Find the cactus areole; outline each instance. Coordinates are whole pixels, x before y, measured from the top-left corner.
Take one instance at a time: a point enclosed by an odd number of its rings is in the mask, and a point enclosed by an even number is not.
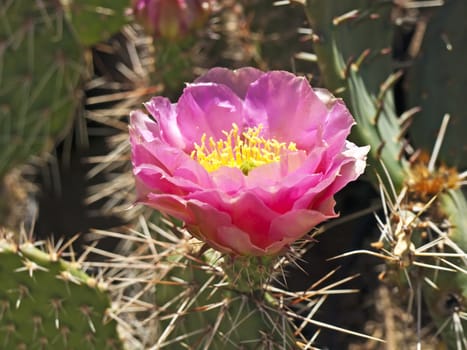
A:
[[[319,223],[336,216],[334,194],[364,172],[369,146],[359,147],[346,140],[354,121],[342,100],[334,98],[328,91],[312,88],[306,79],[284,71],[263,72],[253,68],[244,68],[234,71],[223,68],[214,68],[187,86],[176,104],[163,97],[155,97],[145,104],[148,115],[139,110],[131,112],[130,131],[134,172],[137,187],[138,201],[185,222],[187,228],[193,235],[219,251],[235,255],[260,256],[277,254],[302,237]]]

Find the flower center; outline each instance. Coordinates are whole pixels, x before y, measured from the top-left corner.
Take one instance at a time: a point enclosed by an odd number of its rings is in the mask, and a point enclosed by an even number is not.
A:
[[[296,144],[292,142],[288,143],[280,142],[274,139],[266,139],[260,136],[262,128],[261,124],[256,127],[250,128],[240,134],[237,124],[233,124],[232,128],[229,132],[223,131],[225,138],[218,140],[214,140],[211,136],[208,141],[206,134],[202,135],[200,145],[194,143],[194,149],[191,154],[191,157],[196,160],[209,172],[214,171],[223,166],[238,168],[246,175],[254,168],[266,164],[279,161],[282,152],[287,151],[297,151]]]

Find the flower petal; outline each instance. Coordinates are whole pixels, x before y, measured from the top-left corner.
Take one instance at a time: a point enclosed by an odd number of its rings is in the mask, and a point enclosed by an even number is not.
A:
[[[177,117],[177,126],[185,141],[185,145],[184,149],[187,153],[192,151],[194,142],[199,144],[203,134],[206,134],[207,138],[212,137],[216,140],[220,139],[224,137],[223,131],[231,131],[233,122],[240,126],[244,125],[243,118],[243,104],[239,97],[226,86],[212,83],[189,84],[185,89],[177,105],[176,111]]]
[[[252,193],[247,191],[240,193],[236,196],[228,196],[215,190],[192,193],[188,196],[189,200],[195,200],[203,203],[207,203],[211,206],[229,215],[232,224],[250,235],[251,243],[259,247],[263,247],[268,241],[268,237],[269,227],[272,219],[278,215],[264,204],[259,198]],[[219,226],[214,221],[211,225]]]
[[[329,193],[333,195],[340,190],[346,185],[350,182],[355,180],[364,172],[366,165],[366,157],[370,149],[370,146],[359,147],[352,143],[346,140],[345,148],[339,156],[344,157],[339,167],[339,171],[331,187],[328,188]]]
[[[160,178],[163,178],[174,186],[179,186],[186,191],[212,187],[211,179],[205,169],[180,149],[172,146],[164,142],[160,137],[160,130],[158,124],[148,116],[141,112],[137,111],[131,114],[130,136],[130,140],[132,148],[132,162],[135,173],[140,182],[143,182],[145,186],[154,190],[158,190],[160,183]],[[168,191],[168,187],[164,187],[164,191]],[[173,193],[172,189],[169,193]]]
[[[194,83],[202,83],[211,82],[224,85],[228,87],[242,99],[244,99],[250,85],[265,73],[255,68],[250,67],[246,67],[235,70],[220,67],[216,67],[211,69],[203,75],[196,79]]]
[[[156,139],[160,139],[160,134],[161,132],[158,124],[146,114],[139,110],[135,110],[130,113],[130,127],[129,125],[130,136],[138,139],[138,142],[150,142]],[[135,139],[131,141],[136,141]]]
[[[344,147],[347,138],[350,133],[351,128],[355,123],[350,113],[344,104],[343,100],[334,98],[334,100],[330,106],[329,111],[326,117],[323,128],[323,134],[322,136],[328,146],[327,151],[332,157],[341,151]]]
[[[297,151],[295,152],[285,152],[281,156],[280,162],[274,162],[254,168],[250,171],[249,175],[245,180],[248,188],[277,186],[283,183],[284,179],[288,178],[299,169],[303,166],[307,158],[305,151]]]
[[[186,222],[187,229],[195,236],[209,244],[211,246],[220,251],[228,253],[237,253],[234,249],[219,236],[219,229],[223,227],[232,227],[231,220],[228,214],[221,211],[211,205],[201,201],[193,200],[187,201],[187,206],[193,214],[193,220]]]
[[[237,168],[225,167],[221,167],[215,171],[210,174],[215,188],[217,188],[221,191],[229,195],[234,195],[245,187],[246,178],[241,170]]]
[[[276,218],[272,222],[270,236],[273,242],[282,239],[283,245],[291,243],[301,238],[313,228],[320,223],[330,218],[337,216],[336,214],[332,215],[326,215],[319,211],[303,209],[290,211]]]
[[[245,232],[234,225],[228,226],[221,226],[218,230],[217,235],[219,242],[222,242],[222,247],[228,247],[233,250],[235,254],[241,255],[262,256],[268,254],[267,250],[254,245],[251,241],[250,235]]]
[[[237,255],[267,255],[280,253],[296,240],[302,237],[319,223],[336,216],[334,194],[364,171],[369,147],[359,147],[346,140],[354,121],[342,100],[336,98],[326,90],[313,90],[306,80],[282,71],[264,73],[252,68],[231,71],[224,68],[217,68],[207,72],[194,83],[187,86],[177,104],[171,104],[168,99],[157,96],[145,105],[155,120],[140,111],[132,112],[130,120],[130,137],[132,149],[132,160],[139,201],[185,222],[187,228],[193,235],[222,252]],[[287,143],[295,142],[299,151],[282,150],[280,159],[254,168],[246,176],[240,169],[222,166],[210,173],[190,156],[196,142],[200,145],[202,134],[219,141],[231,130],[233,122],[241,128],[263,126],[262,137]]]
[[[192,222],[194,219],[194,215],[189,209],[186,204],[186,202],[179,197],[175,195],[159,194],[149,193],[146,198],[140,200],[140,203],[143,203],[153,208],[158,210],[164,214],[169,215],[180,220],[187,222]]]
[[[187,140],[183,136],[178,126],[177,121],[176,107],[166,98],[162,97],[153,97],[151,100],[144,104],[147,110],[156,120],[161,130],[160,136],[164,141],[173,146],[183,149],[187,147]]]
[[[247,121],[248,125],[263,124],[265,137],[274,138],[283,142],[295,141],[299,149],[309,150],[316,145],[320,145],[322,136],[322,123],[328,112],[327,107],[314,92],[305,78],[296,76],[290,73],[282,71],[274,71],[265,74],[252,84],[245,98]]]

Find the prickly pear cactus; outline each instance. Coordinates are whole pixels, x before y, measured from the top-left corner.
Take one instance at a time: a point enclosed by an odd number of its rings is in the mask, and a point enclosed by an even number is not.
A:
[[[330,89],[339,97],[344,98],[359,126],[352,130],[352,137],[359,144],[371,144],[369,158],[370,170],[366,173],[376,181],[375,173],[384,173],[382,163],[390,170],[393,183],[400,189],[403,181],[403,169],[407,164],[398,156],[401,152],[401,130],[394,111],[393,95],[391,88],[398,76],[393,75],[390,57],[391,33],[392,33],[388,15],[391,7],[366,0],[352,1],[331,1],[309,0],[306,4],[306,11],[313,30],[313,45],[326,87]]]
[[[427,25],[420,51],[409,71],[407,86],[411,105],[415,106],[419,105],[422,109],[422,113],[414,118],[410,133],[415,147],[431,150],[433,137],[436,137],[441,121],[446,113],[450,114],[450,119],[443,145],[440,151],[440,159],[452,166],[457,166],[461,169],[467,168],[467,145],[465,141],[465,135],[467,116],[465,105],[465,92],[467,88],[467,71],[465,67],[466,58],[467,24],[465,17],[467,10],[467,2],[462,0],[448,0],[444,5],[432,10]]]
[[[144,222],[144,226],[149,225],[150,234],[144,237],[135,233],[127,235],[130,251],[130,259],[124,254],[110,263],[114,276],[107,276],[113,285],[112,292],[118,311],[117,318],[128,326],[122,328],[123,335],[131,348],[140,349],[223,349],[271,349],[294,348],[295,339],[292,333],[291,318],[283,308],[279,308],[278,300],[263,288],[262,283],[267,284],[270,271],[261,263],[256,267],[258,271],[264,270],[261,279],[252,280],[245,285],[244,276],[240,276],[240,271],[249,269],[243,261],[234,262],[211,250],[203,252],[201,242],[191,238],[189,234],[164,220],[158,220],[158,225]],[[236,271],[230,277],[226,275],[225,270]],[[121,283],[124,279],[133,283]]]
[[[126,0],[59,0],[63,6],[69,19],[80,42],[85,45],[92,45],[104,40],[120,30],[128,21],[128,17],[126,11],[129,6],[130,1]]]
[[[51,148],[57,137],[63,136],[72,120],[81,97],[78,87],[83,70],[82,52],[65,18],[61,8],[56,1],[48,0],[14,0],[16,1],[0,1],[0,178],[13,166],[27,159],[30,155],[40,153]]]
[[[279,302],[270,295],[265,298],[266,292],[252,280],[244,286],[249,290],[242,291],[238,289],[241,283],[246,283],[240,272],[232,277],[237,280],[227,282],[213,264],[208,270],[209,263],[193,264],[180,256],[178,262],[181,266],[174,266],[164,280],[156,284],[156,300],[160,310],[159,321],[160,332],[155,348],[173,349],[176,344],[196,345],[197,349],[207,348],[211,349],[281,349],[285,343],[290,347],[295,342],[288,319],[284,311],[279,309]],[[235,262],[241,271],[241,266],[250,263],[244,260]],[[211,264],[220,259],[230,260],[217,255],[213,257]],[[233,261],[224,265],[224,271],[232,268]],[[260,264],[258,271],[263,267],[266,271],[265,266]],[[264,283],[268,282],[265,277]]]
[[[84,348],[99,349],[121,349],[122,346],[116,331],[116,322],[107,316],[110,305],[108,295],[98,282],[81,271],[72,263],[66,262],[58,258],[57,253],[40,251],[33,243],[16,244],[4,238],[0,238],[0,323],[0,348],[5,349],[78,349]]]
[[[108,265],[112,274],[107,276],[112,286],[111,291],[117,310],[116,318],[122,322],[122,334],[132,349],[230,349],[235,350],[255,349],[268,350],[309,348],[315,341],[307,337],[305,329],[309,324],[322,328],[337,328],[316,320],[315,313],[326,299],[330,289],[337,291],[340,285],[351,279],[328,284],[326,276],[305,291],[297,292],[285,291],[281,283],[283,268],[294,257],[251,259],[239,257],[235,259],[210,250],[203,249],[203,243],[191,237],[189,233],[164,219],[157,220],[153,217],[151,221],[140,220],[142,233],[134,231],[125,235],[126,253],[118,254]],[[115,233],[100,232],[101,235],[115,236]],[[306,300],[306,307],[298,306],[301,300]],[[358,336],[364,335],[340,329]]]
[[[443,234],[447,233],[446,247],[441,248],[441,253],[445,252],[451,255],[444,257],[440,254],[431,259],[431,263],[440,264],[439,259],[444,259],[443,264],[449,270],[434,270],[429,277],[434,283],[436,288],[427,284],[423,285],[423,291],[428,308],[449,349],[467,349],[467,321],[464,316],[467,309],[467,273],[466,269],[467,263],[467,218],[465,214],[467,210],[467,204],[462,191],[449,191],[442,194],[440,199],[442,206],[447,213],[459,213],[449,217],[451,227],[445,228]]]
[[[372,146],[371,165],[377,176],[370,178],[381,193],[384,215],[378,222],[381,233],[380,240],[372,245],[379,250],[379,254],[364,250],[359,252],[382,257],[387,263],[387,274],[382,274],[381,279],[390,280],[389,275],[396,276],[398,287],[409,295],[408,307],[416,305],[419,337],[423,302],[423,298],[449,349],[465,349],[467,344],[465,314],[467,310],[467,274],[466,270],[467,254],[465,211],[467,207],[466,200],[460,188],[465,178],[456,168],[449,168],[437,162],[438,148],[442,140],[442,133],[437,136],[442,117],[446,112],[455,115],[453,125],[461,125],[462,115],[450,93],[454,89],[456,77],[445,73],[441,67],[446,68],[458,60],[445,51],[440,56],[441,42],[449,31],[449,37],[457,44],[451,47],[461,48],[462,31],[455,33],[446,24],[465,23],[461,20],[455,21],[452,16],[464,14],[464,1],[449,1],[439,15],[443,17],[444,25],[434,22],[434,28],[428,31],[438,34],[428,34],[426,46],[437,47],[424,51],[420,68],[414,68],[414,72],[424,72],[414,95],[421,99],[424,110],[417,118],[421,121],[409,130],[418,146],[424,146],[428,152],[434,149],[431,156],[418,155],[416,162],[405,160],[405,136],[414,110],[408,111],[398,119],[393,105],[391,88],[399,74],[392,73],[390,61],[380,55],[389,52],[390,42],[387,33],[391,31],[389,19],[390,3],[378,3],[371,1],[330,1],[310,0],[305,3],[314,35],[314,42],[318,63],[326,83],[350,104],[357,122],[354,138]],[[463,148],[461,138],[452,137],[457,131],[453,132],[442,156],[459,158]],[[436,116],[430,111],[425,114],[425,110],[440,100],[444,100],[446,108],[436,108]],[[429,63],[438,68],[427,73]],[[465,82],[460,72],[460,86]],[[457,156],[451,152],[455,143]],[[447,33],[441,31],[446,26]]]

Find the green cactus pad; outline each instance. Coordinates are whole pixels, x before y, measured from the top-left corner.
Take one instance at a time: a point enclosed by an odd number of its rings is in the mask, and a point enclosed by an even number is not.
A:
[[[457,166],[462,170],[467,167],[467,144],[465,140],[465,131],[467,127],[467,114],[465,106],[465,91],[467,91],[467,71],[466,66],[467,44],[467,22],[465,18],[467,11],[467,2],[463,0],[447,0],[444,5],[436,9],[428,23],[420,53],[409,71],[408,91],[411,105],[420,105],[423,111],[416,117],[410,130],[414,145],[431,152],[444,115],[448,113],[451,117],[439,156],[441,160],[452,166]]]
[[[186,348],[197,349],[272,349],[293,348],[296,341],[292,335],[290,320],[286,317],[285,312],[278,307],[273,298],[263,291],[259,292],[241,292],[235,289],[237,282],[223,286],[221,281],[200,266],[187,265],[177,268],[172,268],[170,276],[165,280],[155,286],[156,290],[155,298],[157,306],[160,331],[156,348],[167,349],[182,349]]]
[[[147,221],[148,235],[143,238],[136,230],[124,235],[131,244],[126,252],[109,263],[109,273],[106,277],[112,285],[111,291],[115,305],[116,319],[122,322],[121,333],[131,349],[162,349],[172,350],[185,349],[200,350],[205,349],[242,350],[253,349],[258,350],[295,349],[299,340],[304,338],[301,329],[297,329],[293,321],[294,317],[299,317],[287,305],[290,296],[281,293],[277,287],[271,292],[264,289],[272,275],[278,273],[272,265],[275,260],[264,259],[260,262],[256,257],[231,259],[211,249],[205,251],[200,241],[195,240],[186,232],[165,219],[157,219],[157,225]],[[263,280],[259,281],[258,276],[262,276]]]
[[[49,150],[59,137],[63,136],[71,122],[80,99],[77,88],[83,71],[82,52],[69,27],[60,6],[50,0],[39,1],[23,0],[0,2],[0,177],[3,177],[7,170],[33,155]]]
[[[393,99],[392,86],[397,78],[392,72],[390,52],[392,29],[390,22],[390,5],[367,0],[332,0],[326,1],[308,0],[305,9],[314,33],[314,48],[326,87],[344,99],[357,122],[357,126],[352,131],[351,139],[358,144],[371,144],[368,162],[371,167],[366,173],[377,183],[375,173],[384,174],[383,163],[387,169],[396,188],[400,188],[403,184],[406,165],[400,158],[402,144],[401,137],[402,131],[396,116]],[[384,182],[386,177],[382,176]]]
[[[125,14],[126,10],[129,5],[130,1],[126,0],[59,0],[63,5],[70,20],[81,43],[85,45],[92,45],[104,40],[120,30],[123,25],[127,23],[128,18]]]
[[[122,349],[117,333],[115,321],[107,317],[106,313],[110,306],[109,298],[104,290],[95,280],[76,268],[73,264],[64,261],[51,254],[43,252],[30,243],[18,245],[0,238],[0,349]]]
[[[426,303],[434,320],[440,329],[444,326],[441,333],[449,349],[460,349],[456,344],[463,339],[465,346],[465,340],[467,336],[467,320],[463,317],[455,317],[467,313],[467,273],[466,269],[467,261],[467,218],[465,214],[467,211],[467,201],[461,190],[451,190],[442,194],[440,200],[446,213],[461,213],[461,215],[450,215],[449,219],[452,225],[449,229],[448,236],[456,246],[456,249],[449,248],[448,252],[453,253],[462,253],[463,257],[450,258],[451,267],[457,266],[460,270],[455,272],[445,271],[436,271],[429,278],[436,284],[438,288],[434,288],[428,285],[424,285],[424,293]],[[464,333],[460,333],[461,329]]]

